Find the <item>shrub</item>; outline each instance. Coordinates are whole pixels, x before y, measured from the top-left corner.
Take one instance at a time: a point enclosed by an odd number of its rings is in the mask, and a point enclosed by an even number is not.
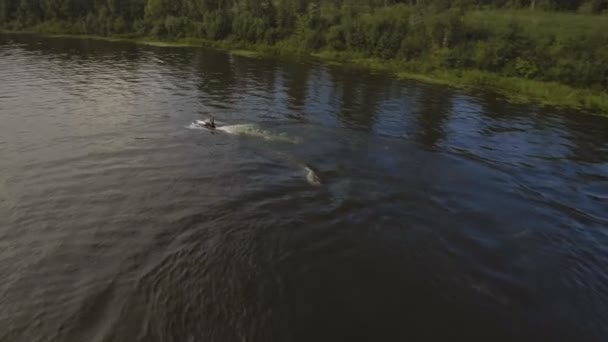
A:
[[[261,18],[253,16],[250,12],[244,11],[245,12],[238,13],[235,18],[232,25],[232,31],[238,39],[244,41],[254,43],[259,42],[263,42],[266,36],[265,33],[268,28],[265,21]]]
[[[218,40],[227,37],[230,33],[230,21],[227,14],[221,11],[212,11],[208,12],[204,15],[202,27],[205,38],[212,40]]]
[[[125,33],[127,30],[127,25],[125,21],[122,17],[118,17],[114,20],[113,25],[113,33],[119,33],[117,34]]]

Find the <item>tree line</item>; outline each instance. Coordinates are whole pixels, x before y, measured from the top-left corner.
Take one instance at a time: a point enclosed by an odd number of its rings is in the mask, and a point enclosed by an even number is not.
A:
[[[503,9],[530,9],[539,17],[550,15],[548,11],[583,12],[590,16],[608,11],[608,0],[309,0],[0,0],[0,26],[15,30],[35,29],[42,32],[80,34],[150,36],[167,39],[196,38],[216,41],[228,39],[247,43],[280,46],[292,51],[309,52],[324,50],[355,54],[361,56],[400,61],[407,67],[418,71],[475,69],[504,75],[547,81],[553,81],[578,87],[608,90],[608,32],[596,30],[572,36],[560,33],[568,30],[568,20],[552,31],[534,32],[511,20],[504,25],[489,25],[469,20],[467,14],[474,10]]]
[[[0,24],[10,23],[27,26],[46,21],[64,21],[81,22],[83,28],[96,33],[118,33],[124,31],[134,31],[147,28],[157,31],[173,31],[181,26],[194,26],[205,25],[207,30],[203,27],[191,27],[192,30],[206,31],[197,33],[228,35],[235,25],[229,25],[231,20],[239,19],[247,24],[262,25],[259,29],[273,27],[285,30],[295,29],[298,16],[310,15],[316,8],[329,7],[348,7],[355,11],[373,10],[399,4],[445,9],[454,7],[475,8],[523,8],[568,11],[582,10],[594,13],[599,13],[608,10],[608,0],[327,0],[323,1],[319,0],[0,0]],[[173,21],[172,25],[159,25],[161,20]],[[175,18],[187,19],[191,24],[181,22]]]

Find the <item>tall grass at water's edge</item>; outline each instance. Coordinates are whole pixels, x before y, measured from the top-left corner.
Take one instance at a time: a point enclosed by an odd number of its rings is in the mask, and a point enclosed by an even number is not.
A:
[[[376,58],[370,58],[356,53],[325,50],[315,53],[303,53],[285,40],[274,45],[245,43],[232,40],[212,41],[195,38],[185,38],[169,40],[162,40],[152,37],[141,37],[133,35],[103,36],[89,35],[50,33],[38,29],[25,32],[18,32],[0,29],[0,33],[22,33],[35,34],[53,37],[88,39],[96,39],[115,42],[132,42],[145,45],[160,47],[199,47],[204,46],[229,51],[235,55],[252,58],[257,57],[284,56],[310,56],[318,58],[332,64],[341,64],[392,73],[402,79],[407,79],[459,88],[479,89],[495,91],[515,102],[539,103],[545,105],[564,107],[578,109],[592,114],[608,116],[608,94],[604,92],[588,89],[575,88],[558,83],[532,80],[516,77],[512,77],[476,70],[458,70],[436,69],[430,70],[424,62],[418,61],[387,60]]]
[[[608,116],[608,93],[593,90],[574,88],[560,83],[531,80],[517,77],[512,77],[476,70],[449,70],[443,69],[428,71],[425,63],[408,62],[370,58],[339,52],[325,51],[312,55],[335,63],[346,64],[391,72],[402,79],[409,79],[429,83],[461,88],[489,90],[499,93],[514,102],[527,103],[539,103],[545,105],[578,109],[592,114]]]

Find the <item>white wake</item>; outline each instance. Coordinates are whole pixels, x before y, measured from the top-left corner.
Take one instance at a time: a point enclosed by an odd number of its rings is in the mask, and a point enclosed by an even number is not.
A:
[[[282,142],[295,144],[300,143],[300,139],[292,137],[284,133],[273,133],[262,129],[258,126],[254,124],[243,124],[220,126],[214,129],[211,129],[205,126],[205,121],[197,120],[192,123],[187,127],[190,129],[199,129],[203,130],[223,132],[232,135],[256,137],[268,141]]]

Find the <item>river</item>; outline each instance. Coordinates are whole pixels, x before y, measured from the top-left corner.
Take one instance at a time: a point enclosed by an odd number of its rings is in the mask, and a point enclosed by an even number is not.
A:
[[[153,47],[127,43],[3,34],[0,38],[0,341],[449,341],[604,341],[608,333],[608,119],[568,110],[512,103],[489,92],[466,91],[406,81],[352,67],[328,65],[312,59],[255,59],[206,49]],[[220,129],[209,131],[192,122],[214,117]]]

